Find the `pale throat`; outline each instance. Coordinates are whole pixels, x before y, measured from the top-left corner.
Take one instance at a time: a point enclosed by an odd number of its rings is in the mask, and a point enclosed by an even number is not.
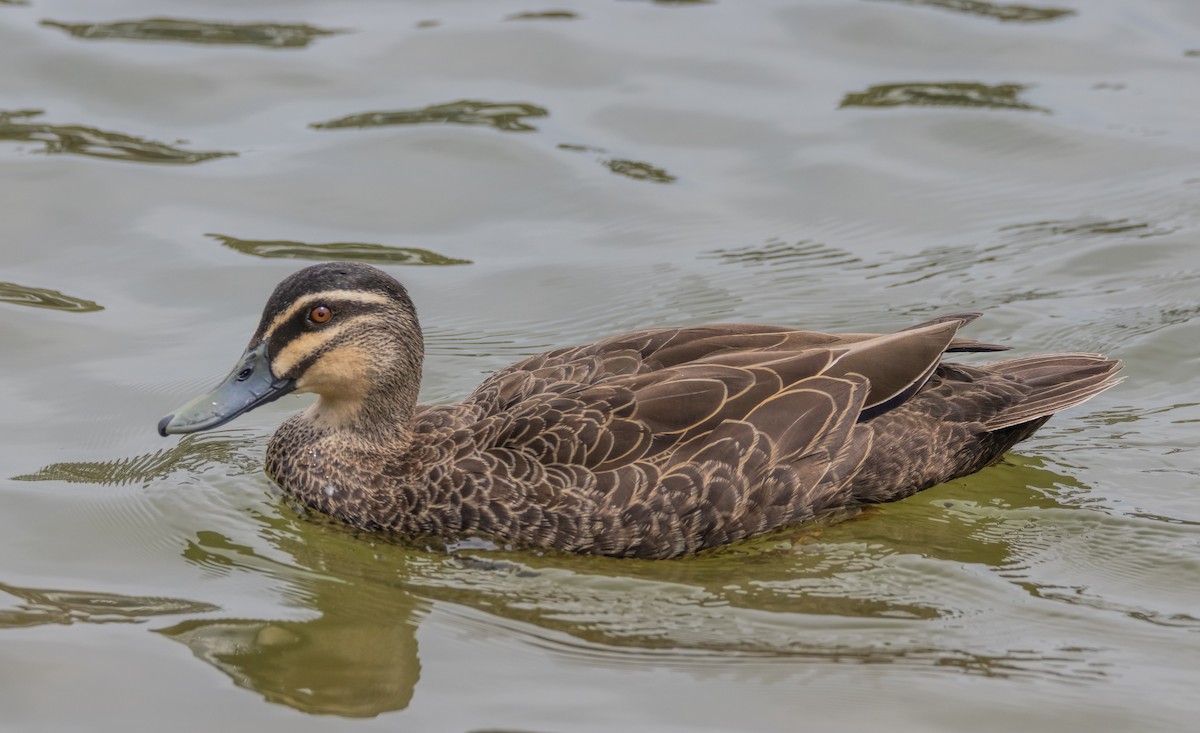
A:
[[[380,375],[371,373],[361,362],[355,362],[359,371],[352,375],[339,372],[339,379],[331,379],[323,358],[297,380],[297,392],[312,392],[318,395],[318,400],[305,411],[304,418],[312,427],[325,434],[336,434],[361,441],[364,447],[373,444],[394,451],[409,440],[414,405],[408,405],[404,393],[395,393],[376,381]]]
[[[317,393],[318,399],[305,413],[306,418],[315,426],[326,430],[339,431],[352,430],[361,426],[367,416],[366,409],[374,377],[367,366],[369,356],[357,347],[343,346],[329,351],[316,360],[296,381],[296,393]]]
[[[304,413],[306,420],[315,427],[328,432],[357,432],[364,420],[363,399],[338,399],[318,395],[318,399]]]

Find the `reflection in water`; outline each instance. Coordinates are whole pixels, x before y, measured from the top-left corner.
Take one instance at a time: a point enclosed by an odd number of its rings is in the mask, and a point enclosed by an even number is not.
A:
[[[602,148],[576,144],[560,143],[556,147],[559,149],[574,152],[586,152],[604,154],[606,151]]]
[[[234,467],[237,471],[233,475],[254,474],[261,470],[261,454],[263,439],[256,439],[245,431],[224,430],[210,433],[184,436],[175,446],[134,457],[95,462],[67,462],[48,465],[31,474],[12,476],[13,481],[60,481],[85,484],[122,485],[135,484],[146,485],[179,472],[198,474],[216,464]]]
[[[352,717],[371,717],[408,706],[419,675],[414,627],[408,622],[404,608],[395,608],[398,624],[380,624],[376,619],[357,619],[327,615],[313,621],[303,622],[231,619],[214,621],[191,620],[159,632],[186,645],[199,658],[226,673],[240,687],[255,691],[271,702],[280,703],[304,712]]]
[[[1017,97],[1026,87],[1019,84],[988,85],[974,82],[942,82],[928,83],[914,82],[873,86],[863,92],[847,93],[839,106],[848,107],[941,106],[1021,110],[1049,112],[1049,110],[1022,101]]]
[[[13,111],[0,111],[0,141],[35,142],[45,145],[41,152],[48,154],[76,154],[115,160],[150,163],[192,164],[218,158],[237,155],[233,152],[195,152],[129,135],[77,125],[58,125],[43,123],[32,123],[24,120],[44,114],[44,110],[17,110]]]
[[[1076,14],[1074,10],[1069,8],[1039,7],[1014,4],[1004,4],[988,2],[981,0],[886,0],[892,2],[929,6],[961,13],[992,18],[1004,22],[1034,23],[1050,21]]]
[[[19,598],[22,602],[14,608],[0,608],[0,629],[19,628],[49,624],[66,625],[74,623],[108,623],[119,622],[132,623],[158,616],[205,613],[220,610],[214,605],[186,600],[160,597],[131,596],[96,592],[27,588],[0,583],[0,593]]]
[[[333,243],[313,244],[282,240],[246,240],[219,234],[210,233],[206,235],[239,252],[263,258],[278,258],[325,261],[332,260],[346,260],[389,265],[456,265],[471,264],[470,260],[447,257],[424,249],[365,243]]]
[[[521,12],[507,16],[505,20],[511,21],[518,20],[568,20],[579,19],[579,15],[571,11],[563,10],[553,10],[549,11],[539,11]]]
[[[334,35],[345,31],[323,29],[304,24],[249,23],[244,24],[165,18],[150,18],[141,20],[100,23],[71,24],[50,20],[42,20],[42,25],[61,29],[78,38],[159,41],[222,45],[250,45],[271,48],[305,48],[317,37]]]
[[[614,173],[637,180],[642,180],[660,183],[670,183],[678,179],[663,169],[644,162],[622,159],[607,159],[600,157],[594,158]],[[601,156],[607,153],[606,149],[577,144],[560,143],[556,147],[561,150],[580,153],[592,153]]]
[[[307,712],[352,717],[372,717],[388,711],[404,709],[410,703],[420,672],[415,633],[422,603],[403,589],[397,573],[384,571],[373,577],[362,577],[362,570],[372,569],[370,547],[344,532],[329,532],[329,540],[312,549],[301,542],[287,542],[286,547],[306,567],[317,572],[303,590],[305,605],[321,615],[304,621],[235,619],[189,620],[158,632],[188,646],[198,658],[225,672],[238,686],[259,692],[265,699]],[[250,548],[235,545],[216,533],[201,533],[184,554],[187,560],[201,565],[242,564],[241,560],[228,556],[254,553]]]
[[[545,108],[521,102],[499,103],[476,100],[461,100],[456,102],[434,105],[419,109],[359,113],[324,122],[309,124],[312,128],[321,129],[361,128],[396,125],[443,124],[478,125],[491,126],[504,132],[521,132],[537,130],[531,125],[524,123],[523,119],[546,117],[549,113]]]
[[[564,657],[618,664],[674,664],[683,669],[779,659],[795,664],[883,663],[981,675],[1076,679],[1103,675],[1094,651],[1002,630],[987,638],[951,632],[965,615],[980,613],[973,573],[957,573],[949,568],[979,566],[998,573],[1030,565],[1013,541],[1036,543],[1038,528],[1028,517],[1061,506],[1039,487],[1070,485],[1072,479],[1043,470],[1036,460],[1014,457],[969,482],[989,499],[988,505],[936,498],[850,512],[697,557],[662,562],[466,549],[453,554],[433,554],[335,525],[289,515],[262,517],[262,537],[297,563],[286,573],[276,561],[214,532],[199,532],[183,556],[195,565],[277,573],[295,586],[286,596],[317,616],[304,620],[264,618],[192,619],[159,631],[228,675],[238,685],[305,712],[363,718],[406,707],[414,696],[421,670],[415,629],[432,601],[449,621],[503,635],[527,636],[541,648]],[[1018,639],[1019,648],[1005,650],[1005,640]],[[1012,583],[1029,582],[1027,572]]]
[[[91,312],[103,310],[103,306],[92,301],[63,294],[59,291],[41,288],[30,287],[8,282],[0,282],[0,303],[5,303],[73,312]]]
[[[613,172],[637,180],[644,180],[659,183],[670,183],[675,181],[676,177],[661,169],[644,162],[616,159],[605,161],[606,166]]]

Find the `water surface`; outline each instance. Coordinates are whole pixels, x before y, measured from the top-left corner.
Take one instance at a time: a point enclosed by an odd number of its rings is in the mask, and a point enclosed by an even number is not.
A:
[[[734,731],[1185,730],[1196,719],[1200,678],[1200,351],[1200,6],[1190,0],[997,3],[968,0],[794,0],[790,2],[308,2],[0,0],[0,368],[0,729],[288,730]],[[1028,352],[1099,351],[1125,360],[1128,382],[1059,417],[998,466],[894,504],[839,515],[696,558],[660,563],[539,555],[467,546],[451,552],[355,533],[289,506],[260,473],[266,438],[304,398],[281,400],[213,433],[163,441],[155,421],[227,372],[249,337],[271,287],[304,263],[345,257],[380,264],[410,287],[427,334],[424,400],[456,400],[489,372],[536,351],[650,325],[756,320],[830,329],[892,329],[946,312],[985,311],[968,335]]]

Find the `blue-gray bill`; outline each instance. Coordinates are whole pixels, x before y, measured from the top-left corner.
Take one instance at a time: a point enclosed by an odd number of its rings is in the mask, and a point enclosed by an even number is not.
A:
[[[160,435],[193,433],[215,428],[228,422],[242,414],[291,392],[295,386],[293,380],[276,378],[272,373],[269,365],[266,343],[247,350],[231,373],[213,390],[192,400],[161,420],[158,425]]]

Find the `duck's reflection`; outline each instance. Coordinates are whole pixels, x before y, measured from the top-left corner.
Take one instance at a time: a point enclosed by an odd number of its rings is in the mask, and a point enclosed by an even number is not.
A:
[[[338,592],[331,587],[329,595],[315,601],[324,604],[321,617],[308,621],[242,620],[190,620],[159,632],[187,645],[197,657],[225,672],[238,686],[258,692],[268,701],[284,704],[304,712],[352,717],[369,717],[408,706],[419,676],[420,666],[416,644],[412,596],[398,592],[394,593],[393,622],[355,613],[355,609],[337,601]]]
[[[292,516],[287,518],[267,518],[267,535],[297,563],[290,566],[264,556],[215,532],[200,532],[183,553],[188,562],[207,568],[234,568],[283,577],[290,583],[289,604],[317,615],[303,620],[228,618],[191,619],[157,631],[188,646],[196,656],[226,673],[239,686],[258,692],[267,700],[311,713],[367,718],[408,706],[420,672],[415,630],[427,604],[406,590],[396,567],[374,553],[370,544],[335,527]]]
[[[500,633],[532,633],[564,655],[666,663],[678,657],[690,665],[721,664],[748,657],[828,663],[899,663],[982,675],[1041,674],[1060,676],[1088,666],[1086,660],[1042,659],[1036,650],[994,653],[897,640],[879,631],[961,614],[951,594],[930,591],[918,576],[896,578],[895,558],[919,557],[1003,568],[1011,561],[1003,513],[1060,506],[1042,489],[1072,483],[1029,459],[1011,457],[1004,466],[982,475],[988,486],[971,486],[995,503],[982,508],[948,498],[909,502],[828,520],[696,558],[660,563],[480,550],[439,553],[383,543],[332,524],[287,514],[264,518],[263,537],[296,563],[278,572],[292,582],[291,603],[316,615],[308,620],[201,618],[159,630],[264,699],[311,713],[365,718],[408,706],[421,671],[415,629],[432,601],[447,605],[451,617],[482,617]],[[282,565],[214,533],[202,533],[184,554],[189,562],[267,572]]]

